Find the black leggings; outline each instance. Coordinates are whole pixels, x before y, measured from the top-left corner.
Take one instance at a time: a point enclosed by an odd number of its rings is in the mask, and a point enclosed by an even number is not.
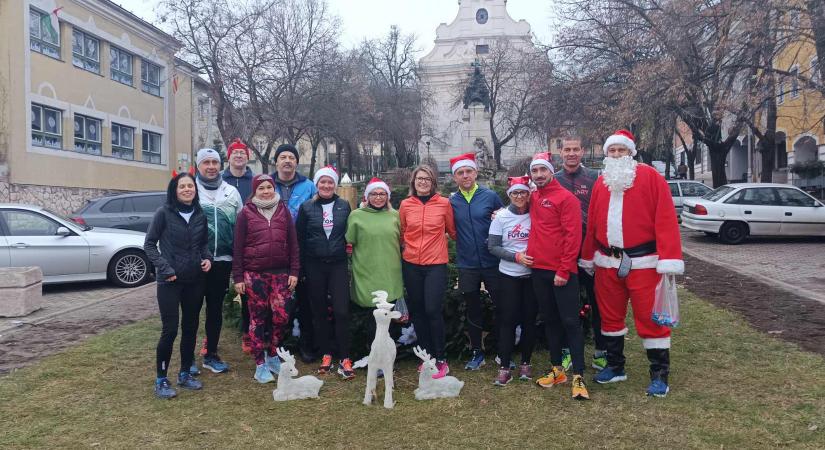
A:
[[[584,288],[588,304],[591,306],[591,317],[590,322],[592,329],[595,350],[600,351],[606,350],[606,346],[603,335],[601,333],[601,320],[594,289],[594,276],[590,275],[585,270],[578,270],[580,288]],[[562,339],[562,344],[563,348],[569,348],[566,332]]]
[[[560,366],[562,361],[562,339],[565,331],[570,347],[574,374],[583,375],[584,367],[584,353],[583,334],[579,314],[580,308],[578,275],[570,273],[567,284],[560,287],[554,286],[555,271],[539,269],[533,269],[532,274],[533,286],[539,308],[544,320],[552,366]]]
[[[156,371],[158,377],[166,377],[179,324],[181,329],[180,352],[181,363],[180,371],[188,370],[192,364],[200,312],[202,304],[203,290],[203,280],[193,282],[171,282],[157,281],[157,298],[162,326],[161,335],[156,348]]]
[[[407,302],[416,334],[421,347],[437,360],[445,360],[445,329],[443,313],[444,296],[447,285],[448,272],[446,264],[430,265],[418,265],[403,261],[403,276],[407,294]]]
[[[307,291],[313,314],[312,322],[316,341],[322,354],[327,355],[335,354],[339,359],[348,358],[350,349],[349,328],[349,303],[350,299],[348,266],[346,260],[339,262],[330,263],[316,262],[308,262],[304,265],[306,276]],[[330,314],[330,306],[332,310],[332,318]],[[335,328],[333,336],[331,328]],[[329,296],[332,301],[330,305]]]
[[[500,368],[509,368],[515,341],[515,332],[517,325],[521,324],[520,346],[522,358],[520,363],[525,364],[530,363],[536,337],[536,325],[537,307],[536,300],[530,276],[514,277],[501,273],[496,305],[499,332],[498,345],[498,354],[501,361]]]
[[[232,266],[232,261],[214,261],[209,272],[206,273],[205,292],[206,314],[205,327],[207,342],[207,355],[216,355],[222,326],[222,319],[223,303],[227,293],[229,284],[229,278]]]

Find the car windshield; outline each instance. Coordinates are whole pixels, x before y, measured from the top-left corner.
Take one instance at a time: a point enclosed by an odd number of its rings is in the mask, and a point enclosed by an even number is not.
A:
[[[707,193],[700,198],[711,201],[717,201],[735,189],[734,187],[725,185],[718,188],[712,191]]]
[[[92,229],[92,227],[87,225],[80,225],[68,218],[63,215],[46,208],[42,210],[60,219],[67,225],[71,228],[75,229],[77,231],[87,231]]]

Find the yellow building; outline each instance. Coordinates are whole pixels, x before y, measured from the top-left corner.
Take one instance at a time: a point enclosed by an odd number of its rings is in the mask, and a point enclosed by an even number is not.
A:
[[[176,39],[108,0],[15,0],[0,2],[0,202],[20,202],[40,204],[66,213],[81,206],[86,199],[115,191],[164,190],[172,170],[190,164],[193,150],[200,146],[212,146],[211,138],[218,130],[204,132],[201,122],[213,120],[207,87],[191,67],[176,61],[175,55],[182,45]],[[207,93],[207,106],[200,108]]]

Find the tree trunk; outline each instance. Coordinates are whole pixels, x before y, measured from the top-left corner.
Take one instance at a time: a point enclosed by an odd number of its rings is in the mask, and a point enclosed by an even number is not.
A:
[[[689,151],[686,151],[689,179],[691,180],[695,180],[695,162],[696,158],[697,146],[695,142],[693,145],[693,150]]]
[[[727,147],[721,144],[717,144],[709,147],[709,154],[711,165],[713,187],[716,188],[725,184],[727,184],[726,167],[726,162],[730,147]]]
[[[776,151],[776,137],[777,115],[777,105],[775,96],[771,96],[768,100],[766,122],[766,128],[761,138],[758,143],[758,147],[761,157],[761,162],[762,170],[760,180],[762,182],[768,183],[772,182],[772,175]],[[769,85],[773,86],[773,82]]]
[[[818,58],[820,92],[825,96],[825,3],[821,0],[807,0],[807,7],[810,18],[812,33],[814,37],[815,45]]]
[[[314,176],[315,168],[317,161],[317,153],[320,142],[320,139],[311,143],[312,148],[311,153],[311,157],[309,171],[309,177],[311,180]]]

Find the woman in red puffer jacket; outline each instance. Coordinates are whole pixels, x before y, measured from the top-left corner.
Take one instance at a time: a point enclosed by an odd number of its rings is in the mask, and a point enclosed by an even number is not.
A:
[[[272,176],[261,174],[254,177],[252,183],[253,195],[247,202],[238,217],[235,228],[232,276],[236,292],[246,295],[250,318],[249,333],[252,352],[257,366],[254,378],[261,383],[271,382],[280,369],[280,361],[275,352],[282,339],[284,329],[287,323],[299,271],[299,254],[296,231],[288,208],[275,190]],[[266,342],[267,333],[270,339]]]

